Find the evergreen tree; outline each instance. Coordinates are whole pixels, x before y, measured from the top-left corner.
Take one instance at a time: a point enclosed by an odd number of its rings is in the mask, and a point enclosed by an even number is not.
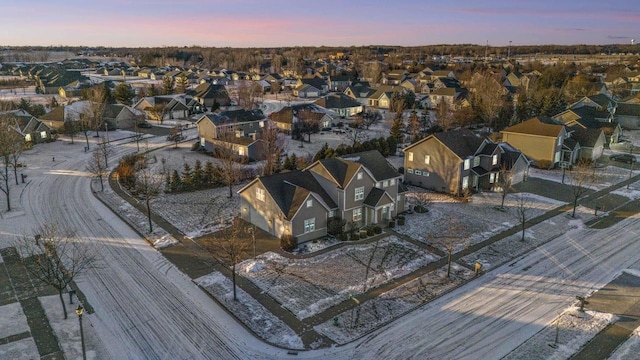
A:
[[[101,104],[113,104],[115,103],[115,99],[107,82],[108,81],[104,81],[101,86],[103,87],[101,94],[102,94]]]
[[[213,184],[214,180],[214,169],[213,165],[211,161],[206,161],[203,173],[204,178],[203,181],[205,185],[209,186]]]
[[[188,88],[189,84],[187,77],[183,74],[182,74],[176,78],[175,85],[176,89],[176,93],[180,94],[185,93]]]
[[[182,190],[182,183],[181,178],[177,170],[174,169],[171,177],[170,186],[171,191],[174,192]]]
[[[390,134],[397,142],[401,142],[402,140],[402,130],[404,127],[404,123],[402,117],[402,113],[398,113],[395,118],[391,127]]]
[[[199,189],[202,188],[204,181],[204,176],[201,162],[198,158],[195,163],[194,168],[191,175],[192,183],[192,184],[195,189]]]
[[[289,170],[297,170],[298,168],[298,159],[295,153],[292,153],[291,156],[291,161],[290,159],[291,165],[291,169]]]
[[[114,91],[114,96],[117,101],[122,104],[128,105],[130,106],[132,102],[133,97],[135,96],[135,92],[133,88],[128,84],[123,82],[124,83],[119,83],[116,87]]]
[[[283,168],[286,170],[292,170],[292,167],[291,160],[290,156],[286,156],[283,164]]]
[[[191,190],[193,185],[192,180],[192,170],[189,164],[185,163],[183,167],[182,176],[182,186],[184,190]]]
[[[148,96],[150,96],[152,97],[157,95],[158,91],[155,85],[156,84],[152,84],[148,87],[147,92]]]
[[[164,76],[163,79],[162,85],[162,89],[164,94],[173,94],[174,90],[175,82],[172,76]]]

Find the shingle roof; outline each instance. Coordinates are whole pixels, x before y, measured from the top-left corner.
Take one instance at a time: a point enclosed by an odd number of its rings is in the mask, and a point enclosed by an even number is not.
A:
[[[440,141],[452,151],[461,158],[464,158],[475,154],[483,142],[484,140],[476,135],[468,129],[457,130],[439,133],[432,135]]]
[[[595,129],[583,128],[576,126],[570,128],[574,131],[571,136],[576,139],[581,146],[588,147],[594,147],[599,138],[602,133],[602,129]]]
[[[616,111],[616,115],[631,116],[640,116],[640,104],[624,103],[618,103],[618,105]]]
[[[557,137],[562,130],[564,125],[560,122],[544,116],[538,116],[540,117],[535,117],[515,125],[503,130],[503,132],[508,132],[543,136],[550,137]]]
[[[399,172],[391,166],[384,156],[377,150],[372,150],[363,152],[346,155],[341,157],[343,159],[359,163],[368,169],[374,177],[376,181],[386,180],[400,176]]]
[[[381,201],[385,195],[386,191],[382,189],[375,187],[373,188],[372,188],[368,195],[365,199],[363,203],[366,205],[374,207],[378,206]],[[383,201],[382,204],[388,204],[393,203],[388,194],[387,195],[388,198],[386,202]]]
[[[363,106],[361,104],[343,93],[333,93],[315,101],[314,103],[329,109],[341,109],[357,107]]]
[[[338,158],[319,159],[319,161],[327,170],[333,177],[337,182],[340,187],[344,188],[349,182],[353,177],[357,171],[361,167],[360,164],[354,162],[348,161]]]

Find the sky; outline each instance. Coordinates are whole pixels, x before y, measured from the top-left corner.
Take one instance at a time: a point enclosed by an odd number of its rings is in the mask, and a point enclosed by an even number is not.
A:
[[[411,46],[441,44],[487,44],[495,46],[549,44],[567,45],[578,44],[629,44],[632,38],[640,42],[640,8],[638,0],[477,0],[473,1],[413,0],[211,0],[0,0],[0,46],[53,45],[127,47],[187,46],[244,47],[390,45]]]

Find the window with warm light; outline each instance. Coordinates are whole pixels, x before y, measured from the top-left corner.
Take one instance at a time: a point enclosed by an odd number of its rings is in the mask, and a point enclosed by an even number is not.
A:
[[[353,220],[354,222],[362,220],[362,209],[360,208],[353,210]]]
[[[364,187],[359,187],[355,189],[355,196],[354,200],[356,201],[363,200],[364,198]]]
[[[260,201],[265,201],[265,193],[264,189],[260,188],[256,188],[256,199]]]

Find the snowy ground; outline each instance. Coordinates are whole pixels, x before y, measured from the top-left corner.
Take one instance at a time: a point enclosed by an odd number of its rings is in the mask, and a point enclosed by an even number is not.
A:
[[[291,329],[279,319],[266,309],[256,300],[241,289],[237,287],[237,300],[233,300],[233,284],[231,280],[217,272],[193,280],[200,286],[213,296],[255,333],[260,337],[273,344],[287,348],[296,349],[303,349],[304,346],[299,336]]]
[[[453,262],[450,278],[446,276],[447,270],[446,266],[420,277],[381,295],[339,315],[337,326],[332,319],[313,328],[339,344],[345,344],[364,335],[364,334],[406,314],[417,307],[454,288],[473,277],[473,272]]]
[[[266,253],[240,264],[241,274],[249,279],[301,319],[309,317],[321,312],[351,296],[376,287],[415,270],[437,259],[437,257],[424,250],[403,241],[393,235],[368,244],[348,246],[309,259],[288,259],[274,253]],[[343,271],[336,271],[336,269],[346,269]]]
[[[611,360],[621,360],[636,359],[640,351],[640,327],[636,328],[629,338],[614,351],[609,358]]]
[[[596,168],[594,173],[595,181],[584,181],[584,187],[594,190],[600,190],[628,179],[629,177],[629,169],[615,166],[605,166],[607,167]],[[551,170],[539,169],[531,167],[529,171],[529,176],[543,179],[559,183],[562,183],[562,169],[555,169]],[[565,184],[571,184],[570,175],[570,171],[565,171]],[[640,169],[632,171],[632,176],[640,174]]]
[[[508,360],[535,359],[568,359],[590,340],[609,324],[616,321],[617,317],[615,315],[593,311],[587,311],[581,312],[576,305],[567,309],[549,324],[517,348],[503,359]]]
[[[405,225],[395,227],[396,231],[417,240],[429,243],[445,251],[445,246],[437,239],[441,234],[449,233],[449,226],[456,226],[455,232],[465,240],[456,244],[455,252],[484,240],[507,229],[519,224],[516,211],[518,199],[522,196],[526,199],[526,214],[528,219],[535,217],[563,204],[559,201],[528,193],[508,194],[505,199],[505,211],[498,210],[501,204],[501,193],[476,193],[471,202],[461,202],[447,195],[433,193],[429,193],[432,203],[428,206],[429,212],[425,213],[413,213],[405,215]],[[409,187],[411,192],[406,195],[409,208],[416,204],[416,194],[425,193],[425,190],[415,187]],[[451,225],[453,220],[455,224]]]

